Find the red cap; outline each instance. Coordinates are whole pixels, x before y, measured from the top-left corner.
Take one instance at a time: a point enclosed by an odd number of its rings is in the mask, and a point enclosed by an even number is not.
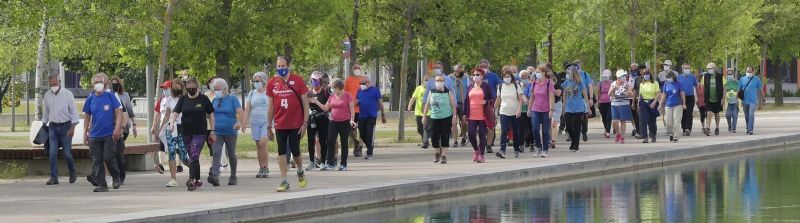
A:
[[[166,80],[166,81],[162,83],[159,87],[162,88],[171,88],[172,84],[171,80]]]

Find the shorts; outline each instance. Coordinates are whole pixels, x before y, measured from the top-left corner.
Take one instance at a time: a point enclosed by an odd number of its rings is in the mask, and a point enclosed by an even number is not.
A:
[[[709,111],[715,114],[719,114],[722,110],[722,106],[720,102],[708,102],[706,108],[707,106],[708,111]]]
[[[560,123],[563,110],[563,103],[561,102],[556,102],[558,103],[554,103],[553,108],[552,116],[551,118],[552,122],[556,123]]]
[[[631,121],[632,119],[632,113],[630,107],[630,105],[612,105],[612,106],[611,110],[612,120],[625,121]]]
[[[269,130],[266,125],[266,123],[252,123],[250,124],[252,140],[257,141],[267,137],[267,134]]]
[[[301,153],[300,152],[300,138],[299,129],[276,129],[275,136],[277,141],[278,153],[281,156],[286,155],[287,149],[291,152],[293,157],[300,157]]]

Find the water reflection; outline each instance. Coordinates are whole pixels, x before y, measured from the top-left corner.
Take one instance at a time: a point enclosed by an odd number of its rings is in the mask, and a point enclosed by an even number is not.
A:
[[[800,192],[796,189],[800,182],[800,151],[793,150],[775,155],[757,155],[674,168],[654,170],[590,181],[551,186],[536,187],[494,192],[462,198],[453,198],[359,212],[342,214],[303,221],[308,222],[393,222],[400,223],[423,222],[472,222],[476,223],[509,222],[722,222],[756,222],[797,221],[800,217]]]

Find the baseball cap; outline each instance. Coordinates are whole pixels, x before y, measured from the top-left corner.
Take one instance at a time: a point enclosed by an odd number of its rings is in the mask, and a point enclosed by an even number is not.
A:
[[[171,80],[167,80],[163,82],[159,87],[160,88],[171,88],[172,84]]]

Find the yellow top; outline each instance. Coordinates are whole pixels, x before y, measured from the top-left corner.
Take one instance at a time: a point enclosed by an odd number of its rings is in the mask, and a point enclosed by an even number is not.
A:
[[[654,82],[644,82],[640,84],[639,91],[642,98],[646,100],[651,100],[656,99],[657,95],[660,91],[659,84]]]

